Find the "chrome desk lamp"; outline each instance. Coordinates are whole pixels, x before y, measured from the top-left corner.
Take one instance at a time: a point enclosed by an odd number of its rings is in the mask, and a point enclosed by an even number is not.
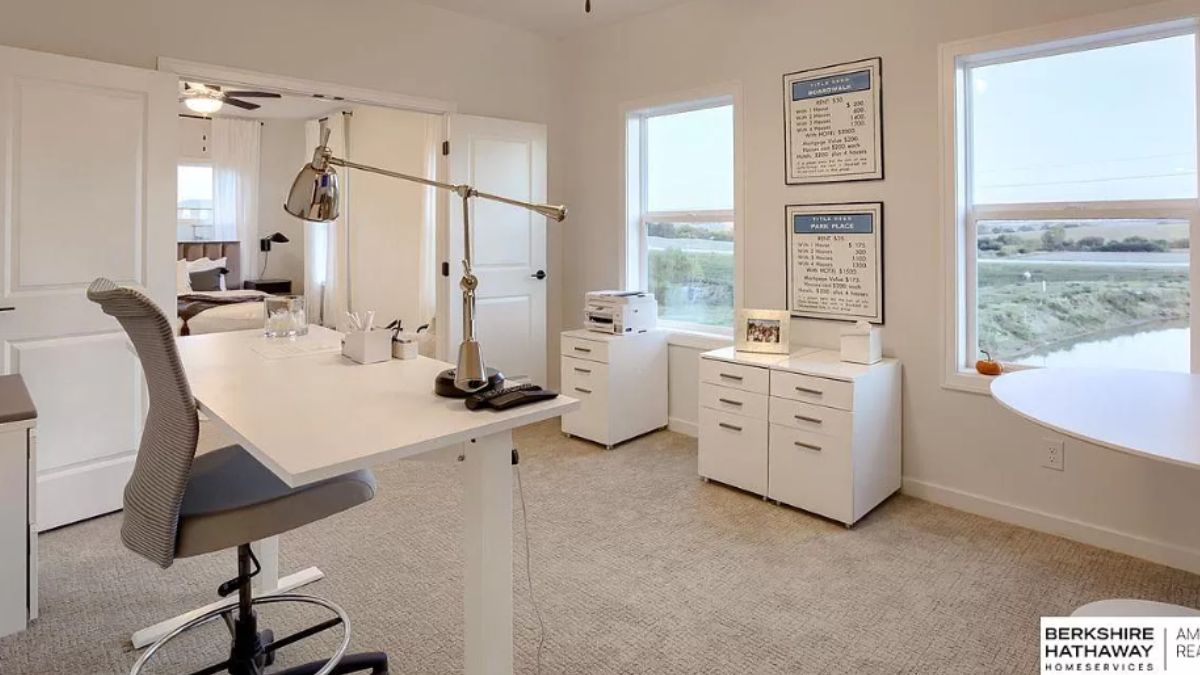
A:
[[[441,395],[465,395],[483,390],[495,383],[493,376],[485,366],[475,330],[475,304],[478,281],[472,269],[473,249],[469,211],[471,198],[480,198],[521,207],[559,222],[566,218],[566,207],[533,203],[483,192],[467,184],[455,185],[356,163],[334,156],[328,145],[331,129],[325,128],[322,133],[320,145],[315,149],[312,161],[301,169],[293,183],[284,206],[287,213],[307,221],[328,222],[335,220],[339,214],[339,188],[335,166],[356,169],[450,191],[456,194],[462,201],[464,248],[463,273],[460,283],[463,295],[463,340],[459,348],[456,369],[439,373],[434,389]],[[452,381],[454,387],[448,388],[444,384]]]

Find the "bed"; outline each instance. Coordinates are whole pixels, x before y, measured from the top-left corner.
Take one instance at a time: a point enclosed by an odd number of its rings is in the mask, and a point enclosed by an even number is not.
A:
[[[202,242],[178,242],[177,247],[177,259],[192,261],[206,258],[212,260],[226,258],[226,290],[178,294],[179,329],[180,335],[193,335],[251,329],[264,327],[264,314],[261,300],[269,294],[260,291],[241,289],[241,267],[239,241],[206,241]]]

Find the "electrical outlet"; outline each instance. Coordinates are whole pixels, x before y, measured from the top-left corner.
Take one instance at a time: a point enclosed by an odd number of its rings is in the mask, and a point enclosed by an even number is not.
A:
[[[1044,455],[1042,466],[1049,469],[1060,471],[1064,471],[1065,467],[1065,441],[1061,439],[1051,438],[1044,438],[1042,447]]]

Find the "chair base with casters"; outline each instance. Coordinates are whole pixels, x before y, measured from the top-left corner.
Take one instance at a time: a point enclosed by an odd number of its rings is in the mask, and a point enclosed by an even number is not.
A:
[[[238,592],[238,603],[209,611],[177,627],[148,647],[131,669],[130,675],[140,675],[158,651],[175,638],[192,629],[220,618],[225,622],[231,634],[230,656],[226,660],[194,671],[191,675],[214,675],[220,673],[235,675],[261,675],[274,661],[277,650],[340,625],[342,629],[342,638],[329,660],[313,662],[278,671],[272,675],[341,675],[353,673],[368,673],[372,675],[388,675],[388,662],[386,654],[375,652],[346,655],[351,635],[349,617],[340,607],[322,598],[299,594],[282,594],[252,598],[251,579],[259,570],[249,545],[240,545],[238,549],[239,576],[221,585],[220,594],[227,595],[232,589]],[[276,639],[271,631],[258,629],[254,605],[291,603],[315,605],[331,611],[334,617],[300,630],[290,635]]]

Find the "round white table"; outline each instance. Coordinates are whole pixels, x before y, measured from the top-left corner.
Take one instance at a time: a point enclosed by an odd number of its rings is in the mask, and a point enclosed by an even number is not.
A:
[[[1079,440],[1119,451],[1193,468],[1200,468],[1200,375],[1173,372],[1112,369],[1047,368],[1016,371],[1000,376],[991,383],[991,396],[1003,406],[1033,422]],[[1104,600],[1080,607],[1074,616],[1135,616],[1200,615],[1200,610],[1141,600]]]

